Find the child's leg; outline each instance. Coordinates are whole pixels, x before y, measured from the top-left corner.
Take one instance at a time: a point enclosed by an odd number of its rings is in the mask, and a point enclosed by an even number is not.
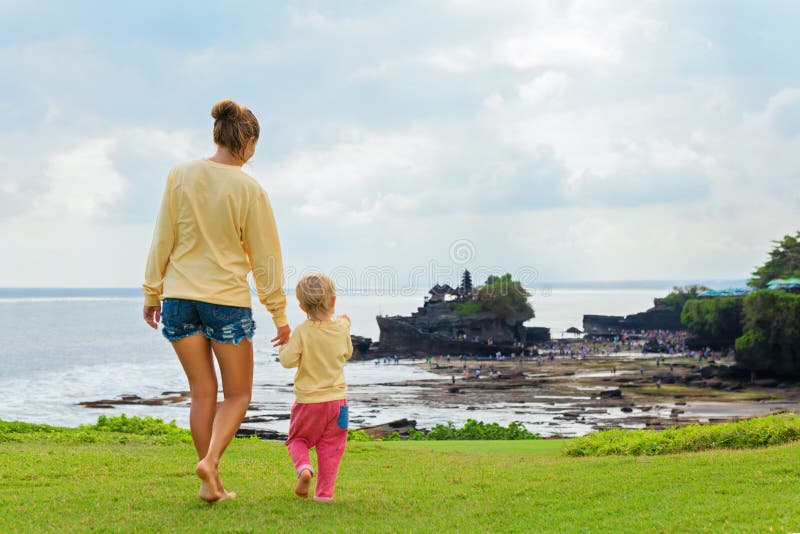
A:
[[[290,416],[290,425],[288,438],[285,443],[296,470],[298,476],[305,470],[309,470],[313,475],[314,471],[309,456],[309,449],[315,446],[320,437],[322,428],[324,428],[317,419],[315,408],[318,404],[303,404],[294,402]]]
[[[345,400],[328,402],[328,423],[322,436],[316,446],[318,461],[318,479],[315,491],[315,501],[331,501],[333,497],[335,484],[340,464],[347,443],[347,405]],[[343,409],[345,413],[341,414]]]

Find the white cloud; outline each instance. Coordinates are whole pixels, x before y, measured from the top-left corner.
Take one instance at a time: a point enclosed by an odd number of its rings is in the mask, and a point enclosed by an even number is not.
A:
[[[774,129],[782,135],[789,137],[795,137],[800,135],[800,88],[785,88],[774,95],[767,104],[766,112],[766,118]]]
[[[109,156],[109,152],[114,146],[114,142],[107,139],[94,139],[82,142],[73,149],[55,154],[48,159],[46,174],[47,180],[47,191],[33,201],[33,212],[35,216],[54,218],[66,215],[89,219],[101,216],[123,196],[127,187],[126,179],[118,172]]]
[[[360,205],[364,199],[369,202],[377,196],[411,190],[421,191],[426,187],[425,178],[433,175],[439,164],[439,142],[425,133],[412,131],[388,134],[357,130],[352,130],[338,143],[325,149],[299,151],[289,155],[264,169],[265,186],[271,195],[297,199],[301,202],[296,209],[306,214],[333,214],[339,212],[342,205]]]
[[[529,102],[536,103],[544,101],[550,98],[559,96],[564,91],[568,84],[569,78],[565,73],[547,70],[519,87],[518,92],[519,98]]]

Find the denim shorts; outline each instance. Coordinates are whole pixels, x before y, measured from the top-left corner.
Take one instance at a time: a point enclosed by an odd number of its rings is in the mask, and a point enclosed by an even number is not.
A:
[[[177,298],[167,298],[162,301],[161,318],[163,325],[162,333],[166,339],[172,342],[201,332],[207,338],[218,343],[232,343],[237,346],[243,338],[252,339],[256,325],[252,318],[252,308],[215,304],[199,301]]]

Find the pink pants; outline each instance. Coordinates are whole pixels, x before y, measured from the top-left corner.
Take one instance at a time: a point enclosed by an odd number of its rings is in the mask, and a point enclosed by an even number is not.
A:
[[[309,449],[316,446],[318,466],[318,478],[315,491],[315,501],[329,501],[333,499],[334,489],[339,467],[347,441],[347,401],[342,399],[317,403],[294,403],[291,411],[289,432],[286,445],[298,476],[307,469],[314,475],[314,470],[310,462]]]

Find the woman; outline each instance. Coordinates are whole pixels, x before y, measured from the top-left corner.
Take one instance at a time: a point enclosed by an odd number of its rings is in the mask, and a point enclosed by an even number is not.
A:
[[[278,330],[272,346],[285,345],[291,333],[285,314],[286,300],[282,285],[283,271],[279,239],[269,200],[261,185],[240,169],[254,154],[260,131],[257,119],[250,110],[230,100],[222,100],[213,106],[211,115],[215,119],[213,137],[218,150],[211,158],[180,164],[169,172],[146,266],[144,293],[144,320],[155,329],[163,322],[163,335],[172,343],[188,379],[191,392],[190,428],[199,459],[195,472],[201,478],[200,498],[211,503],[236,496],[224,489],[218,474],[219,460],[242,422],[251,399],[253,372],[253,334],[256,326],[252,319],[250,289],[247,277],[252,272],[259,299],[268,309]],[[212,350],[220,367],[224,400],[217,409],[218,384],[212,357]]]

